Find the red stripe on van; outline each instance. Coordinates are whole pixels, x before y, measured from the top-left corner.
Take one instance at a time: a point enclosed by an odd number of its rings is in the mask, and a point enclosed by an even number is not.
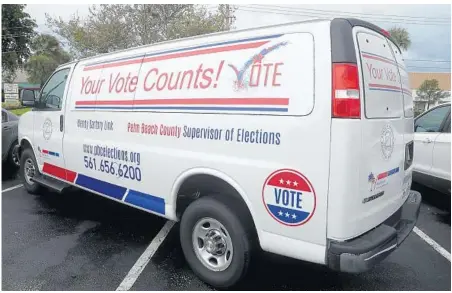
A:
[[[289,98],[192,98],[190,99],[156,99],[134,100],[118,100],[84,101],[76,101],[76,106],[101,105],[289,105]]]
[[[43,172],[56,177],[70,182],[73,183],[75,180],[77,173],[63,168],[58,166],[47,163],[44,163],[43,170]]]
[[[180,58],[193,56],[224,52],[255,48],[259,47],[269,42],[270,41],[259,41],[261,42],[256,42],[244,44],[231,45],[227,46],[212,48],[191,51],[171,54],[159,56],[135,59],[105,64],[101,64],[92,66],[88,66],[83,69],[84,71],[97,70],[95,69],[109,68],[123,66],[132,64],[136,64],[150,62],[166,60]]]
[[[366,54],[362,54],[363,57],[370,59],[372,59],[387,63],[389,64],[396,65],[396,63],[392,61],[390,61],[382,57],[379,57]]]

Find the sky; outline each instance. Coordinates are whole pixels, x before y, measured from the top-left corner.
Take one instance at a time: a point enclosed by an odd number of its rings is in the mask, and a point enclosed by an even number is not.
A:
[[[234,25],[236,29],[243,29],[268,25],[284,23],[315,18],[329,17],[354,17],[369,21],[385,29],[395,26],[406,28],[410,35],[412,43],[410,49],[404,53],[405,62],[409,71],[418,72],[450,72],[451,48],[451,5],[415,5],[411,4],[391,5],[359,5],[355,4],[351,5],[326,4],[320,5],[262,5],[244,4],[235,6],[239,9],[235,13],[236,20]],[[76,13],[82,18],[88,16],[88,4],[75,5],[30,5],[25,9],[38,24],[38,31],[42,33],[50,33],[51,31],[46,25],[45,12],[54,17],[60,17],[65,20],[69,20],[72,15]],[[211,4],[209,9],[214,9]]]

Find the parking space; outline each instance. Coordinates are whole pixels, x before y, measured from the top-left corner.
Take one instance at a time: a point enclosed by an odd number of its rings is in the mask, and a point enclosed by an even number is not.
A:
[[[451,218],[450,207],[451,205],[450,196],[435,191],[419,185],[414,185],[413,188],[417,189],[423,196],[423,202],[417,224],[417,227],[426,233],[440,245],[450,253],[451,251]]]
[[[115,290],[130,269],[165,221],[160,218],[85,192],[76,192],[62,196],[51,192],[41,196],[29,195],[22,187],[2,194],[2,289],[7,290]]]
[[[247,280],[236,289],[243,290],[289,290],[300,291],[311,290],[315,291],[320,290],[450,290],[450,262],[435,251],[413,232],[406,240],[401,248],[393,253],[384,261],[369,272],[357,275],[333,272],[322,266],[304,263],[294,260],[268,254],[257,260],[246,279]],[[151,290],[212,290],[208,286],[199,281],[190,270],[184,260],[181,248],[178,244],[178,229],[176,225],[174,230],[165,243],[159,250],[158,254],[154,256],[135,284],[131,289],[136,291]]]
[[[42,196],[29,195],[22,187],[2,193],[2,271],[3,290],[115,290],[120,284],[165,223],[164,219],[121,205],[107,199],[81,191],[60,195],[50,192]],[[333,272],[323,267],[267,254],[257,259],[245,281],[238,289],[245,290],[451,290],[451,263],[413,232],[398,250],[371,271],[363,274],[355,275]],[[179,225],[176,224],[133,284],[130,290],[212,290],[209,286],[198,280],[185,262],[179,242]],[[417,187],[422,192],[424,200],[418,222],[417,227],[450,253],[450,207],[450,201],[445,200],[445,196],[425,188]],[[15,175],[6,176],[3,168],[2,181],[3,190],[21,183]]]

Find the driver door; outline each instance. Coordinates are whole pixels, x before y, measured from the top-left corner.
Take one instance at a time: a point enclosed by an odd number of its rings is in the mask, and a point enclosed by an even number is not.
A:
[[[42,88],[37,107],[33,109],[34,113],[34,136],[35,144],[34,149],[37,162],[41,172],[64,180],[71,181],[66,173],[63,149],[65,102],[67,94],[68,88],[67,84],[70,79],[73,65],[60,68],[50,77],[44,87]]]

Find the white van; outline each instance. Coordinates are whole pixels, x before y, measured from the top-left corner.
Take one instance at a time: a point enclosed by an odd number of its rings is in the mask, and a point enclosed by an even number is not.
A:
[[[34,194],[44,186],[59,191],[74,186],[180,223],[180,240],[187,262],[202,280],[216,287],[230,287],[242,279],[256,251],[261,250],[327,266],[338,271],[361,272],[370,268],[396,249],[412,230],[418,217],[421,195],[411,190],[413,150],[413,106],[407,74],[400,50],[385,31],[372,24],[354,19],[334,19],[302,22],[181,39],[88,58],[60,66],[45,84],[35,108],[20,118],[21,173],[27,190]]]

